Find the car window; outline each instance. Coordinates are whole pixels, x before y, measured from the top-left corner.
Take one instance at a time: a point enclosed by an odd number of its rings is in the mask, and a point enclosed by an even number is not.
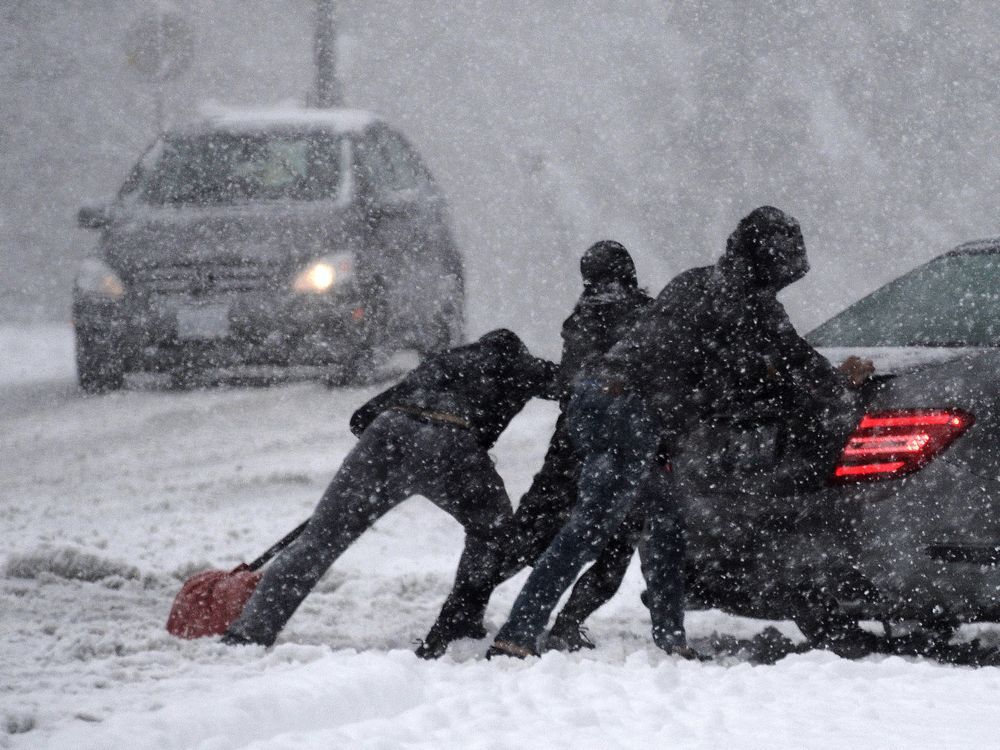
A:
[[[287,134],[265,133],[240,134],[230,133],[213,133],[200,135],[166,137],[153,164],[139,174],[138,196],[143,202],[158,204],[182,203],[207,205],[252,200],[273,200],[282,199],[305,200],[336,198],[340,185],[340,140],[338,136],[324,133]]]
[[[392,166],[385,151],[381,148],[379,142],[370,136],[357,142],[355,148],[355,152],[358,166],[364,181],[372,192],[377,201],[384,200],[394,189],[395,179]]]
[[[365,138],[357,143],[356,150],[358,165],[365,181],[370,187],[377,200],[390,200],[399,193],[420,188],[429,182],[429,175],[412,149],[400,135],[386,129],[380,129],[369,132]]]
[[[134,197],[143,186],[145,175],[154,168],[162,153],[163,143],[158,139],[145,151],[126,177],[118,191],[118,200],[124,200]]]
[[[1000,346],[1000,254],[971,254],[940,257],[886,285],[812,331],[806,338],[814,346],[847,346],[868,347],[893,346]]]
[[[391,131],[383,131],[380,141],[382,152],[391,169],[391,187],[395,190],[405,190],[418,188],[426,181],[426,174],[416,155],[402,137]]]

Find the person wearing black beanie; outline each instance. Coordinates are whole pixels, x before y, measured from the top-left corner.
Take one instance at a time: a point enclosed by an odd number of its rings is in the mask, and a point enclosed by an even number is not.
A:
[[[529,489],[519,501],[505,557],[495,561],[488,582],[476,588],[468,586],[457,574],[454,588],[432,628],[416,650],[418,656],[429,659],[442,656],[451,641],[460,638],[481,638],[486,636],[483,620],[490,597],[495,587],[533,562],[548,546],[565,523],[576,500],[579,460],[567,430],[565,407],[571,396],[574,378],[587,363],[603,355],[634,323],[652,300],[639,286],[634,263],[627,249],[618,241],[604,240],[591,245],[579,261],[584,290],[561,329],[563,344],[559,373],[561,411],[540,471],[535,476]],[[613,590],[596,596],[611,596]]]

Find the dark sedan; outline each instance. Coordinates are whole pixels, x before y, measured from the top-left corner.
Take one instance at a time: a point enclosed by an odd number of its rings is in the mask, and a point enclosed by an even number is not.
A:
[[[378,355],[405,347],[434,352],[463,340],[463,264],[450,234],[443,195],[414,149],[400,134],[372,114],[347,109],[225,113],[194,126],[168,132],[139,160],[109,207],[81,209],[80,224],[102,231],[96,252],[84,261],[75,286],[73,311],[79,380],[86,391],[120,388],[128,372],[151,371],[184,376],[210,369],[307,366],[334,380],[348,380],[363,373]]]
[[[943,642],[961,622],[1000,621],[1000,392],[997,383],[1000,348],[1000,239],[967,243],[890,282],[809,333],[808,340],[835,363],[852,354],[873,359],[878,370],[855,404],[845,404],[841,418],[847,429],[830,426],[827,445],[802,451],[802,433],[773,413],[705,425],[689,443],[681,471],[689,488],[690,586],[693,606],[717,606],[743,615],[772,618],[794,617],[806,635],[818,639],[863,620],[881,622],[889,635],[918,632]]]

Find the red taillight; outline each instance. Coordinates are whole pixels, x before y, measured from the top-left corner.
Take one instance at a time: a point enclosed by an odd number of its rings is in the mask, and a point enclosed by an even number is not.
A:
[[[956,409],[911,409],[877,412],[865,415],[854,432],[848,439],[831,478],[832,483],[843,483],[889,479],[905,475],[918,470],[965,432],[975,421],[972,414]]]

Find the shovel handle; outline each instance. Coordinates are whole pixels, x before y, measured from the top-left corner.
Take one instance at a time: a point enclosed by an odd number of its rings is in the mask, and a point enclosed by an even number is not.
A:
[[[260,569],[276,555],[293,542],[302,532],[309,523],[309,519],[307,519],[296,527],[268,549],[261,555],[253,561],[245,566],[246,568],[253,571]]]

